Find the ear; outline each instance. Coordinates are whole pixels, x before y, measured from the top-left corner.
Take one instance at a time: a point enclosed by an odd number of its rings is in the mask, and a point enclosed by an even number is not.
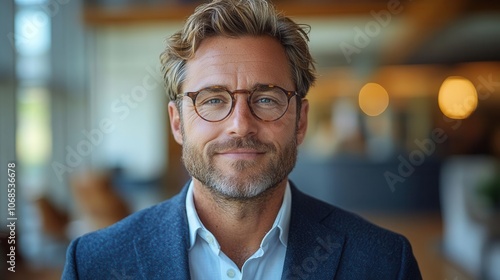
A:
[[[304,140],[307,130],[308,123],[308,119],[309,103],[307,99],[303,99],[302,102],[300,114],[300,117],[298,121],[297,138],[297,144],[300,145]]]
[[[183,144],[183,139],[182,135],[180,114],[178,109],[174,101],[170,101],[168,105],[168,109],[170,124],[173,136],[177,143],[181,145]]]

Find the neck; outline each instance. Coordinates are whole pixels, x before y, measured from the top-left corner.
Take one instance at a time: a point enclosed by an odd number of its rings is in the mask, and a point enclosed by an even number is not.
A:
[[[194,190],[193,188],[194,202],[197,213],[205,227],[217,238],[223,252],[236,263],[241,270],[243,264],[259,247],[262,240],[265,235],[272,227],[283,201],[284,194],[287,183],[286,179],[281,182],[278,186],[267,190],[257,197],[243,200],[235,199],[229,199],[215,193],[194,178]]]

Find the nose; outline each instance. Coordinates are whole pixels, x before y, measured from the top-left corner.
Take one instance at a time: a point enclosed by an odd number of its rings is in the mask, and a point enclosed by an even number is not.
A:
[[[233,110],[231,114],[228,118],[228,126],[227,130],[230,136],[239,137],[243,137],[252,135],[256,134],[257,130],[257,123],[258,119],[253,115],[247,102],[247,94],[235,94],[235,102]]]

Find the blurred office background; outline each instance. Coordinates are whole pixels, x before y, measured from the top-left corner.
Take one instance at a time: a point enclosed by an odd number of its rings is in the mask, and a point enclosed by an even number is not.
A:
[[[417,1],[379,0],[367,1],[282,0],[274,2],[278,8],[299,22],[310,24],[310,48],[317,62],[319,80],[308,96],[311,103],[309,133],[299,152],[299,160],[291,178],[304,192],[359,214],[380,225],[406,235],[411,242],[425,279],[500,279],[500,188],[498,163],[500,159],[500,2],[484,0],[421,0]],[[133,212],[157,203],[177,193],[188,178],[180,161],[180,147],[171,139],[166,108],[168,102],[163,89],[158,59],[166,38],[181,27],[183,21],[200,1],[190,0],[5,0],[0,5],[0,130],[1,186],[7,186],[7,162],[15,160],[17,164],[17,246],[16,273],[6,273],[7,227],[1,227],[1,279],[60,279],[68,241],[86,232],[109,225]],[[0,191],[1,221],[7,221],[7,191]],[[110,272],[110,279],[120,277]]]

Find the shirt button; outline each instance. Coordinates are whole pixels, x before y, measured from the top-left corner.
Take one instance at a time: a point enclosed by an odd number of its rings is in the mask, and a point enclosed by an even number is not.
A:
[[[227,269],[227,276],[230,278],[234,278],[235,276],[235,271],[233,269],[229,269],[228,271]]]

